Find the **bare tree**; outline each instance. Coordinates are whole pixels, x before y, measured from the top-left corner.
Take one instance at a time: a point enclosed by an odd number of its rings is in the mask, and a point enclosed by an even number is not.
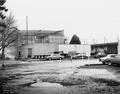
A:
[[[2,57],[1,55],[2,58],[0,59],[4,59],[5,55],[4,56],[5,48],[12,44],[17,40],[18,36],[18,30],[16,24],[16,20],[15,22],[14,15],[13,17],[10,13],[10,15],[3,20],[2,18],[0,21],[0,50],[2,50]]]

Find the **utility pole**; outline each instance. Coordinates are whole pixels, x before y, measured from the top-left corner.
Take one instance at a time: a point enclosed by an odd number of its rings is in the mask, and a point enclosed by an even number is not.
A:
[[[118,45],[118,54],[120,54],[120,44],[119,35],[117,35],[117,39]]]
[[[104,44],[106,42],[105,35],[104,37]]]
[[[85,41],[84,39],[84,43],[85,45]]]
[[[95,39],[93,39],[93,44],[95,44]]]
[[[27,46],[28,44],[28,16],[26,16],[26,32],[27,36],[26,34],[27,38]]]
[[[117,35],[117,42],[119,42],[119,35]]]

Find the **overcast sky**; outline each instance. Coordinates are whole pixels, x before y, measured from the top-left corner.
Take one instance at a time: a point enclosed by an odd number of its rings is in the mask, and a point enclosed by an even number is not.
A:
[[[75,33],[82,41],[84,38],[87,43],[88,39],[94,39],[103,41],[105,36],[106,41],[118,39],[117,38],[118,34],[120,37],[120,0],[7,0],[6,5],[6,6],[9,10],[9,12],[12,12],[16,19],[19,27],[19,29],[26,29],[26,16],[28,16],[29,29],[40,30],[44,29],[45,30],[63,30],[64,28],[65,36],[67,36],[69,38],[71,38]]]

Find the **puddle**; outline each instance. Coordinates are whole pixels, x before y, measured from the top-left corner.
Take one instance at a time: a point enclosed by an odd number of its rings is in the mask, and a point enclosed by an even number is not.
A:
[[[44,87],[42,88],[47,87],[54,87],[58,88],[59,87],[63,87],[63,86],[57,83],[53,83],[45,82],[40,82],[38,83],[33,84],[30,86],[37,87]]]

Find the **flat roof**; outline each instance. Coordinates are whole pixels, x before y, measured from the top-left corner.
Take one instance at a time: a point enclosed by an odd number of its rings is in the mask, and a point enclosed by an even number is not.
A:
[[[118,42],[111,42],[109,43],[103,43],[95,44],[91,44],[91,46],[97,46],[110,45],[118,45]]]
[[[36,35],[43,36],[51,34],[57,34],[64,35],[64,30],[28,30],[28,33],[27,30],[20,30],[20,34],[25,35]]]

